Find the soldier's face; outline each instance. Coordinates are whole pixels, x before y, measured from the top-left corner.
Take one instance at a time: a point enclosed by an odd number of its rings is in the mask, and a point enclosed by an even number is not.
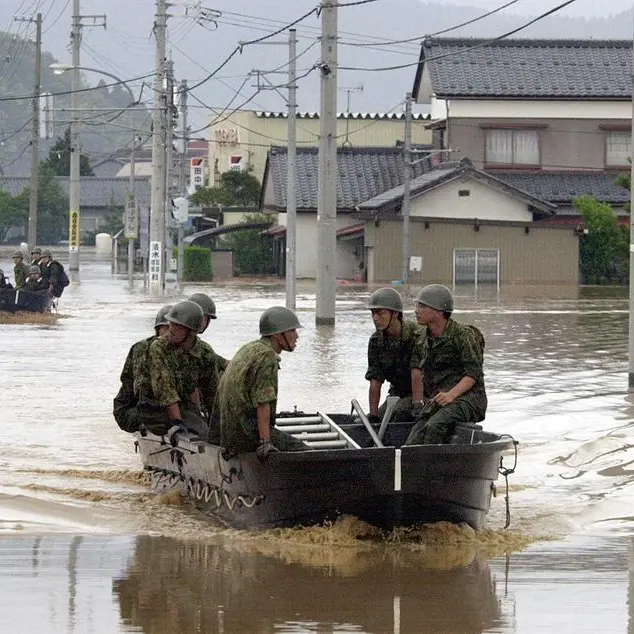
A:
[[[381,331],[385,330],[389,327],[393,312],[387,309],[372,309],[372,319],[374,324],[377,331]]]
[[[299,337],[297,330],[293,329],[294,330],[287,331],[279,335],[278,334],[280,346],[283,350],[290,352],[294,351]]]
[[[190,329],[182,325],[171,322],[169,325],[169,331],[168,329],[170,343],[177,345],[184,343],[188,337],[190,332]]]
[[[437,312],[436,310],[426,305],[416,301],[415,308],[415,314],[417,321],[419,325],[427,325],[434,319]]]

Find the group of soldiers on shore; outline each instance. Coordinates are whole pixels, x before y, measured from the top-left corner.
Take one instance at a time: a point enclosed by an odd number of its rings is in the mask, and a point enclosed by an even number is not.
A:
[[[215,302],[205,293],[195,293],[186,300],[160,308],[156,316],[153,335],[134,344],[128,353],[121,376],[121,387],[114,401],[114,416],[120,428],[128,432],[155,433],[175,445],[182,434],[192,434],[222,447],[223,458],[229,459],[243,453],[254,452],[261,461],[276,451],[298,451],[310,449],[303,442],[274,427],[278,394],[278,374],[281,351],[292,352],[297,344],[300,321],[294,312],[280,305],[264,310],[259,321],[259,337],[241,347],[230,361],[220,356],[200,336],[217,316]],[[405,444],[446,443],[458,422],[478,422],[484,419],[487,403],[483,372],[484,337],[476,327],[460,324],[452,319],[453,295],[445,285],[433,284],[422,288],[415,300],[416,322],[404,321],[402,296],[392,287],[379,288],[370,296],[368,304],[375,329],[368,343],[369,423],[379,425],[387,404],[380,405],[382,383],[389,382],[389,396],[399,396],[391,421],[416,421]]]
[[[14,285],[10,285],[2,270],[0,270],[0,288],[12,288],[37,293],[48,293],[52,296],[57,298],[61,296],[64,289],[68,284],[68,278],[61,263],[54,259],[51,251],[47,249],[43,250],[36,246],[31,252],[30,264],[26,264],[22,250],[15,251],[12,256],[13,261]]]

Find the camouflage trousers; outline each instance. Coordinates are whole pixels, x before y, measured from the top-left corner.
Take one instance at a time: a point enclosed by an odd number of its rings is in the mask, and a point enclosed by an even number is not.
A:
[[[133,420],[137,430],[142,426],[155,435],[162,435],[166,433],[172,425],[172,421],[168,418],[165,412],[165,408],[151,401],[146,400],[140,402],[135,409],[135,413],[128,414],[129,418]],[[206,438],[208,430],[207,423],[198,412],[188,409],[181,405],[181,412],[182,420],[186,428],[197,435],[201,438]]]
[[[478,422],[482,419],[477,417],[472,407],[465,400],[457,400],[446,406],[442,407],[434,403],[425,407],[406,440],[405,445],[438,444],[447,443],[456,425],[461,422]]]
[[[234,456],[242,453],[255,452],[259,444],[259,437],[257,424],[256,420],[234,421],[233,424],[239,426],[238,440],[235,433],[231,434],[231,438],[235,441],[230,443],[221,442],[225,456]],[[279,451],[303,451],[311,448],[301,441],[289,434],[272,427],[270,430],[270,436],[271,442]],[[211,442],[211,433],[209,439]]]
[[[400,397],[398,402],[397,402],[390,419],[391,422],[404,422],[413,420],[415,417],[412,413],[412,395]],[[378,417],[382,420],[387,408],[387,400],[380,407],[378,411]]]

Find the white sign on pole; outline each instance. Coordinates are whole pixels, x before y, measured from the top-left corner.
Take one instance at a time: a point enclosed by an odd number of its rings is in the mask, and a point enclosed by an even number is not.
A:
[[[126,200],[124,216],[124,237],[127,239],[132,239],[136,240],[138,238],[139,226],[138,206],[135,198],[133,194],[130,193],[126,195]]]
[[[148,266],[149,272],[149,279],[150,283],[161,284],[161,264],[162,260],[161,256],[162,252],[162,243],[159,241],[150,241],[149,258]]]
[[[410,272],[418,272],[422,271],[423,264],[423,260],[422,256],[410,256]]]

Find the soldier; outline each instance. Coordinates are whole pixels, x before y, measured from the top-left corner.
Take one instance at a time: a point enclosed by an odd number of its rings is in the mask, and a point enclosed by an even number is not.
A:
[[[40,267],[36,265],[31,265],[29,268],[29,273],[27,278],[21,289],[23,290],[38,293],[44,293],[47,291],[47,287],[43,280]]]
[[[423,394],[427,400],[421,416],[409,434],[406,444],[439,444],[447,441],[458,422],[478,422],[484,419],[487,406],[487,399],[484,382],[483,367],[484,340],[479,330],[472,326],[462,325],[451,319],[454,304],[453,295],[447,287],[439,284],[432,284],[421,289],[416,298],[416,315],[418,323],[427,327],[426,333],[420,344],[420,354],[423,385]]]
[[[276,306],[265,310],[259,321],[260,339],[248,343],[238,350],[222,377],[218,391],[218,403],[221,432],[221,442],[225,459],[229,459],[239,454],[255,451],[259,460],[265,461],[270,452],[306,450],[308,446],[288,434],[274,428],[278,388],[278,373],[281,351],[293,352],[298,338],[297,329],[302,327],[294,312],[284,307]]]
[[[41,248],[38,247],[34,247],[31,252],[31,260],[30,264],[33,265],[38,265],[39,267],[41,256],[42,258],[42,252]]]
[[[15,285],[16,289],[20,289],[24,284],[29,274],[29,266],[24,262],[24,258],[22,252],[18,250],[19,251],[14,252],[12,257],[14,264],[14,275]]]
[[[208,387],[206,381],[215,382],[215,376],[201,377],[200,348],[197,344],[197,334],[202,327],[204,319],[203,311],[196,303],[186,300],[173,305],[166,316],[169,326],[168,333],[152,342],[148,354],[148,368],[149,378],[142,387],[138,410],[142,423],[145,415],[152,427],[146,424],[153,433],[166,433],[169,439],[174,445],[179,431],[189,430],[200,436],[205,437],[207,432],[207,426],[201,414],[201,398],[200,393]],[[152,403],[152,408],[148,412],[144,406],[145,402]]]
[[[206,293],[198,292],[189,296],[187,299],[196,303],[200,306],[204,314],[204,324],[199,334],[204,333],[208,326],[211,319],[216,319],[216,307],[214,302]]]
[[[166,315],[173,306],[167,305],[161,308],[156,315],[154,326],[154,335],[136,342],[130,349],[126,358],[120,379],[121,387],[114,401],[113,415],[120,428],[125,431],[132,433],[139,429],[139,418],[136,409],[139,393],[142,387],[142,383],[149,375],[147,368],[148,351],[151,343],[158,337],[167,333],[169,326]]]
[[[400,295],[392,286],[376,290],[370,297],[368,307],[371,311],[376,332],[371,335],[368,345],[368,367],[365,377],[370,382],[369,393],[369,413],[368,418],[372,424],[378,424],[385,413],[386,403],[379,407],[382,385],[387,380],[390,384],[388,395],[400,397],[391,420],[398,421],[413,420],[422,406],[422,391],[421,374],[417,352],[422,329],[413,322],[403,321],[403,303]]]
[[[0,271],[0,290],[9,290],[13,289],[13,287],[5,276],[4,272],[1,268]]]
[[[55,297],[60,297],[64,289],[68,284],[68,280],[62,264],[52,258],[52,254],[50,250],[44,250],[41,254],[39,265],[42,271],[42,276],[50,294]]]

